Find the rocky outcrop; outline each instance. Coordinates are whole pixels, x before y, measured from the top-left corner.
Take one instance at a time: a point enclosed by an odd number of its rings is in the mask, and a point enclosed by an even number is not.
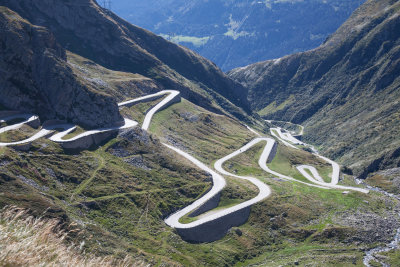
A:
[[[399,147],[400,121],[398,119],[400,107],[400,20],[400,2],[391,0],[369,0],[356,11],[345,24],[320,47],[313,50],[284,57],[279,59],[262,62],[232,71],[228,74],[250,90],[248,97],[253,109],[266,119],[284,120],[304,124],[307,128],[303,140],[316,144],[329,156],[351,167],[357,175],[363,174],[366,167],[379,158]]]
[[[19,15],[5,7],[0,7],[0,85],[0,104],[7,109],[18,110],[38,114],[41,120],[58,119],[66,120],[90,128],[104,126],[117,123],[123,120],[119,113],[117,105],[112,98],[97,91],[78,79],[67,65],[65,51],[57,42],[55,38],[46,28],[35,26],[23,19]]]

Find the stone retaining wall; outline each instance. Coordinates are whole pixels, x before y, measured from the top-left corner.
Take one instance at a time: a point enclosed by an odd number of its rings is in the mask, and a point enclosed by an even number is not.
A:
[[[220,192],[214,196],[206,202],[200,207],[194,211],[188,216],[190,217],[195,217],[201,214],[213,209],[217,207],[220,201],[221,192],[220,194]]]
[[[200,225],[196,227],[188,228],[178,228],[176,229],[178,233],[182,239],[188,242],[197,243],[212,242],[220,239],[225,236],[230,228],[242,225],[247,221],[250,214],[251,207],[247,207],[232,213],[226,215],[217,219]]]
[[[70,141],[68,140],[64,140],[66,141],[60,143],[63,148],[69,150],[84,150],[89,148],[93,146],[99,145],[105,141],[106,140],[116,135],[117,135],[119,130],[115,129],[117,130],[113,130],[104,132],[95,133],[90,135],[84,136],[78,139]]]
[[[278,144],[277,142],[274,142],[273,148],[271,150],[267,160],[267,163],[271,163],[274,158],[275,157],[277,152]]]

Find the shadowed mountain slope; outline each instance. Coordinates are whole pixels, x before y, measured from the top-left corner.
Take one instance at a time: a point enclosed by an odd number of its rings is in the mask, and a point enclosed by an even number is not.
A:
[[[47,27],[53,32],[58,40],[67,50],[92,60],[105,67],[113,70],[137,73],[155,80],[160,88],[173,88],[181,91],[184,97],[207,108],[217,109],[212,102],[216,100],[219,104],[232,113],[239,117],[244,117],[243,112],[232,104],[239,105],[248,111],[248,105],[245,97],[246,91],[240,84],[231,80],[211,62],[201,57],[188,49],[178,46],[160,37],[145,30],[130,24],[108,11],[102,8],[93,0],[77,1],[79,0],[57,1],[48,0],[42,1],[17,1],[1,0],[0,5],[5,5],[14,10],[34,24]],[[208,92],[208,97],[204,96],[204,91]]]
[[[96,90],[93,86],[74,75],[66,60],[66,52],[57,42],[52,34],[45,28],[32,25],[17,14],[5,7],[0,7],[0,87],[0,103],[4,108],[32,112],[39,115],[42,120],[53,119],[64,119],[88,127],[98,127],[113,124],[123,120],[112,97]]]
[[[351,167],[357,175],[365,176],[370,171],[391,166],[394,167],[400,165],[398,151],[400,144],[399,136],[400,122],[399,118],[400,102],[400,26],[400,2],[391,0],[369,0],[352,15],[348,21],[319,48],[309,51],[284,57],[276,60],[265,61],[231,71],[229,75],[249,89],[248,99],[251,103],[252,109],[267,119],[287,120],[298,123],[302,123],[306,126],[305,138],[321,147],[328,155]]]

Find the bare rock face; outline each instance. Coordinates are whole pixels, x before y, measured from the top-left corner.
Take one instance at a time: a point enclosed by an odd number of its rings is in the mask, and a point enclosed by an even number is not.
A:
[[[23,19],[16,13],[5,7],[0,7],[0,96],[0,104],[7,109],[18,110],[38,114],[42,120],[57,119],[65,120],[88,128],[92,128],[120,123],[123,119],[119,112],[117,105],[110,96],[97,91],[89,84],[75,76],[66,61],[66,52],[57,42],[52,33],[43,27],[36,26]]]

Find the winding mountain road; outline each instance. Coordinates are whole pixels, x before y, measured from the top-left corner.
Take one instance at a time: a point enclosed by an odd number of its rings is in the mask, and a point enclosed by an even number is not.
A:
[[[340,169],[337,163],[315,153],[312,153],[332,165],[332,178],[330,183],[325,182],[314,167],[306,165],[297,166],[297,170],[312,183],[307,183],[271,170],[267,165],[275,156],[277,143],[273,138],[263,137],[256,131],[246,126],[250,132],[258,136],[244,146],[228,155],[216,161],[214,165],[215,171],[186,152],[167,144],[163,145],[180,155],[196,166],[212,176],[213,186],[208,192],[191,204],[165,218],[165,224],[177,229],[179,233],[190,241],[201,242],[210,242],[223,236],[230,227],[242,224],[247,220],[251,206],[265,199],[271,195],[270,187],[258,179],[250,176],[241,176],[228,172],[223,168],[223,164],[229,160],[245,152],[260,142],[267,142],[258,161],[258,165],[266,172],[282,179],[314,187],[325,189],[342,189],[358,191],[364,193],[369,191],[365,189],[338,185]],[[136,127],[139,123],[124,117],[124,124],[119,126],[103,128],[87,131],[69,139],[63,139],[77,128],[73,124],[57,123],[44,125],[41,130],[28,139],[17,142],[7,143],[0,143],[0,146],[9,146],[29,143],[46,136],[52,141],[62,144],[70,143],[96,136],[100,134],[128,128]],[[219,195],[227,183],[222,174],[251,182],[258,188],[257,196],[234,206],[223,209],[216,209],[209,211],[217,206],[219,201]],[[148,130],[154,114],[174,103],[180,101],[180,92],[173,90],[165,90],[160,92],[126,101],[118,104],[119,107],[130,106],[140,103],[155,100],[167,95],[164,99],[147,111],[141,129]],[[287,146],[297,149],[296,145],[307,145],[287,132],[282,132],[282,128],[271,128],[271,134]],[[24,121],[16,124],[0,128],[0,133],[16,129],[38,118],[34,115],[22,114],[12,118],[8,117],[0,121],[2,122],[18,118],[24,119]],[[189,223],[180,223],[181,218],[200,210],[198,219]],[[55,134],[58,129],[64,130]],[[204,210],[206,206],[210,208]]]
[[[118,104],[118,106],[128,106],[139,103],[154,100],[163,96],[163,95],[167,95],[168,96],[152,108],[147,112],[141,128],[144,130],[148,130],[149,127],[152,119],[155,113],[160,111],[164,109],[176,101],[177,98],[180,94],[180,92],[175,90],[165,90],[157,93],[141,97],[128,101]]]
[[[23,121],[18,123],[0,128],[0,134],[5,132],[17,129],[23,126],[23,125],[31,123],[35,121],[38,121],[39,118],[37,116],[30,114],[15,114],[17,115],[12,115],[4,117],[5,118],[0,119],[0,123],[4,123],[8,121],[11,121],[15,119],[23,119]]]
[[[300,165],[295,168],[308,180],[313,183],[321,186],[335,189],[356,191],[368,194],[369,190],[361,188],[356,187],[344,186],[338,185],[339,180],[340,176],[340,166],[335,162],[325,157],[320,155],[313,149],[314,151],[312,154],[321,159],[329,163],[332,167],[331,181],[329,183],[325,182],[318,172],[314,167],[306,165]],[[270,133],[277,138],[284,144],[289,147],[296,149],[301,149],[295,146],[297,145],[309,146],[307,144],[301,141],[294,137],[291,133],[287,132],[284,133],[280,127],[275,128],[270,128]],[[303,132],[304,126],[301,128],[301,135]]]
[[[40,130],[32,136],[24,140],[20,141],[5,143],[0,143],[0,147],[10,146],[26,144],[30,143],[40,138],[48,136],[56,131],[56,129],[61,128],[62,128],[62,125],[54,125],[52,126],[42,127],[42,129]],[[24,123],[22,124],[21,124],[17,127],[11,130],[15,130],[21,127]]]
[[[95,135],[100,133],[107,132],[124,129],[131,128],[132,128],[138,125],[138,122],[125,118],[124,119],[124,124],[120,126],[110,127],[98,128],[100,129],[86,131],[80,134],[68,139],[64,139],[65,135],[66,136],[78,128],[74,125],[69,124],[59,125],[55,125],[61,128],[64,128],[65,130],[56,134],[55,134],[49,138],[51,140],[58,143],[64,143],[78,140],[84,137]]]
[[[182,156],[189,161],[199,168],[208,173],[212,175],[213,185],[210,191],[209,191],[202,197],[183,209],[176,212],[165,219],[165,223],[170,226],[174,228],[191,228],[212,220],[219,217],[223,216],[226,212],[222,213],[217,213],[212,216],[200,219],[190,223],[185,224],[178,222],[182,217],[192,212],[201,207],[222,191],[221,190],[225,187],[226,183],[225,179],[221,175],[214,171],[198,160],[192,156],[185,152],[177,148],[164,143],[163,145],[174,151],[178,154]]]
[[[7,142],[0,143],[0,147],[28,144],[43,137],[52,136],[48,138],[54,142],[62,144],[71,144],[76,143],[77,148],[78,147],[83,145],[78,142],[80,141],[84,142],[84,147],[90,146],[90,142],[96,142],[90,138],[100,134],[116,131],[123,129],[135,127],[139,124],[136,121],[125,118],[123,125],[100,128],[101,129],[90,130],[68,139],[64,139],[64,137],[73,132],[77,127],[71,124],[57,122],[53,123],[45,123],[37,133],[27,139],[15,142]],[[180,92],[175,90],[164,90],[157,93],[137,98],[117,104],[119,107],[130,106],[143,102],[154,100],[160,98],[165,95],[168,96],[147,112],[141,129],[147,130],[154,114],[171,104],[180,100]],[[0,134],[8,131],[15,130],[35,120],[38,120],[38,117],[34,115],[24,114],[18,114],[16,115],[8,116],[0,119],[0,122],[4,122],[16,119],[24,119],[23,122],[0,128]],[[63,129],[63,131],[52,135],[54,133],[59,129]]]

